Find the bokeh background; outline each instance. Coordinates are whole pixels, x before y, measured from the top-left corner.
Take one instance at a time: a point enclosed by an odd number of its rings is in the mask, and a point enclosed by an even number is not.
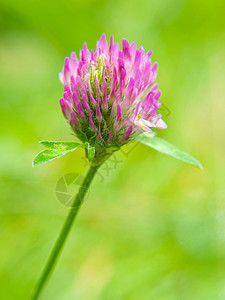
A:
[[[103,167],[93,183],[89,195],[80,212],[57,266],[40,299],[69,300],[164,300],[187,299],[198,300],[225,299],[225,240],[224,229],[225,221],[224,150],[225,142],[224,137],[225,27],[224,20],[225,2],[218,0],[212,2],[203,0],[155,0],[95,1],[91,0],[43,1],[1,0],[0,5],[0,210],[0,299],[29,299],[33,289],[69,209],[57,200],[55,192],[56,183],[64,174],[73,173],[85,174],[87,167],[83,159],[84,153],[80,150],[43,166],[32,168],[31,163],[33,156],[42,149],[39,140],[74,141],[73,136],[62,116],[58,102],[63,90],[58,78],[65,57],[74,50],[78,53],[85,40],[91,49],[104,31],[108,38],[112,34],[120,44],[123,37],[147,49],[153,49],[152,60],[159,62],[158,79],[162,93],[162,100],[167,108],[163,113],[168,129],[158,134],[202,161],[203,171],[157,152],[143,145],[131,146],[116,154],[116,158]]]

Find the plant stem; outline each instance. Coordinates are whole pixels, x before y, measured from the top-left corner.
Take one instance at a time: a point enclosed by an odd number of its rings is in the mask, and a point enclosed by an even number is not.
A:
[[[90,168],[80,187],[78,192],[74,200],[72,207],[71,207],[67,217],[57,239],[53,248],[46,263],[37,285],[34,293],[32,298],[33,300],[38,299],[39,296],[50,275],[53,270],[57,260],[61,252],[67,238],[70,230],[79,210],[89,187],[99,166],[90,166]]]

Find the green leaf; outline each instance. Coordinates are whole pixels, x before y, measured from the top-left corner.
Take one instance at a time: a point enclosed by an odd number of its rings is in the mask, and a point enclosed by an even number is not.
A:
[[[190,164],[200,168],[202,169],[203,168],[201,163],[196,159],[185,152],[182,151],[177,148],[165,140],[161,138],[153,136],[151,133],[144,133],[140,135],[135,139],[146,145],[160,152],[171,156]]]
[[[95,155],[95,148],[91,146],[87,141],[85,144],[85,148],[86,152],[89,162],[91,162],[93,159]]]
[[[44,146],[48,148],[38,153],[34,158],[32,162],[33,167],[34,166],[45,163],[60,157],[66,154],[75,150],[82,145],[80,143],[68,142],[57,142],[43,141],[39,142]]]

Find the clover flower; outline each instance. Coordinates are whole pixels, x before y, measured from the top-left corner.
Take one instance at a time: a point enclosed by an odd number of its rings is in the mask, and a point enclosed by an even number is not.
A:
[[[163,129],[167,127],[160,114],[156,114],[161,103],[159,100],[161,92],[158,89],[158,84],[155,84],[156,77],[157,63],[152,64],[150,58],[152,51],[145,52],[143,48],[137,49],[135,42],[130,45],[127,40],[123,38],[121,51],[118,43],[113,43],[113,37],[111,36],[109,47],[104,33],[97,43],[96,51],[89,51],[85,42],[80,54],[80,61],[76,56],[75,52],[72,52],[70,58],[66,57],[62,72],[59,75],[61,81],[64,86],[64,91],[63,98],[60,99],[60,104],[64,115],[79,139],[84,143],[88,142],[102,157],[106,153],[110,153],[131,140],[144,131],[151,132],[153,127]]]
[[[33,160],[33,166],[49,162],[81,147],[85,149],[87,158],[91,162],[87,173],[74,199],[70,210],[40,277],[33,295],[33,300],[37,300],[53,269],[62,250],[69,233],[93,179],[101,166],[111,154],[125,144],[134,139],[158,151],[171,156],[195,166],[202,168],[201,162],[159,137],[149,134],[153,128],[165,129],[167,126],[157,111],[161,103],[159,99],[161,93],[155,83],[156,77],[157,63],[152,64],[150,58],[152,51],[145,52],[143,48],[137,49],[135,43],[129,44],[127,40],[122,40],[122,51],[117,43],[113,44],[113,36],[108,47],[105,35],[103,34],[97,44],[96,52],[89,51],[85,42],[80,54],[80,61],[72,51],[70,59],[66,57],[63,69],[59,76],[64,86],[64,94],[60,101],[63,114],[82,143],[75,142],[41,141],[42,145],[47,148],[36,155]]]

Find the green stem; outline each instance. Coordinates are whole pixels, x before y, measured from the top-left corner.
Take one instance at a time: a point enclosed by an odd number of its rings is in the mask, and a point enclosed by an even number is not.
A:
[[[39,280],[33,296],[32,298],[33,300],[38,299],[39,296],[50,275],[53,270],[57,260],[61,252],[67,238],[70,230],[75,219],[80,208],[84,198],[90,185],[99,166],[91,166],[75,198],[72,206],[70,210],[59,235],[52,250]]]

